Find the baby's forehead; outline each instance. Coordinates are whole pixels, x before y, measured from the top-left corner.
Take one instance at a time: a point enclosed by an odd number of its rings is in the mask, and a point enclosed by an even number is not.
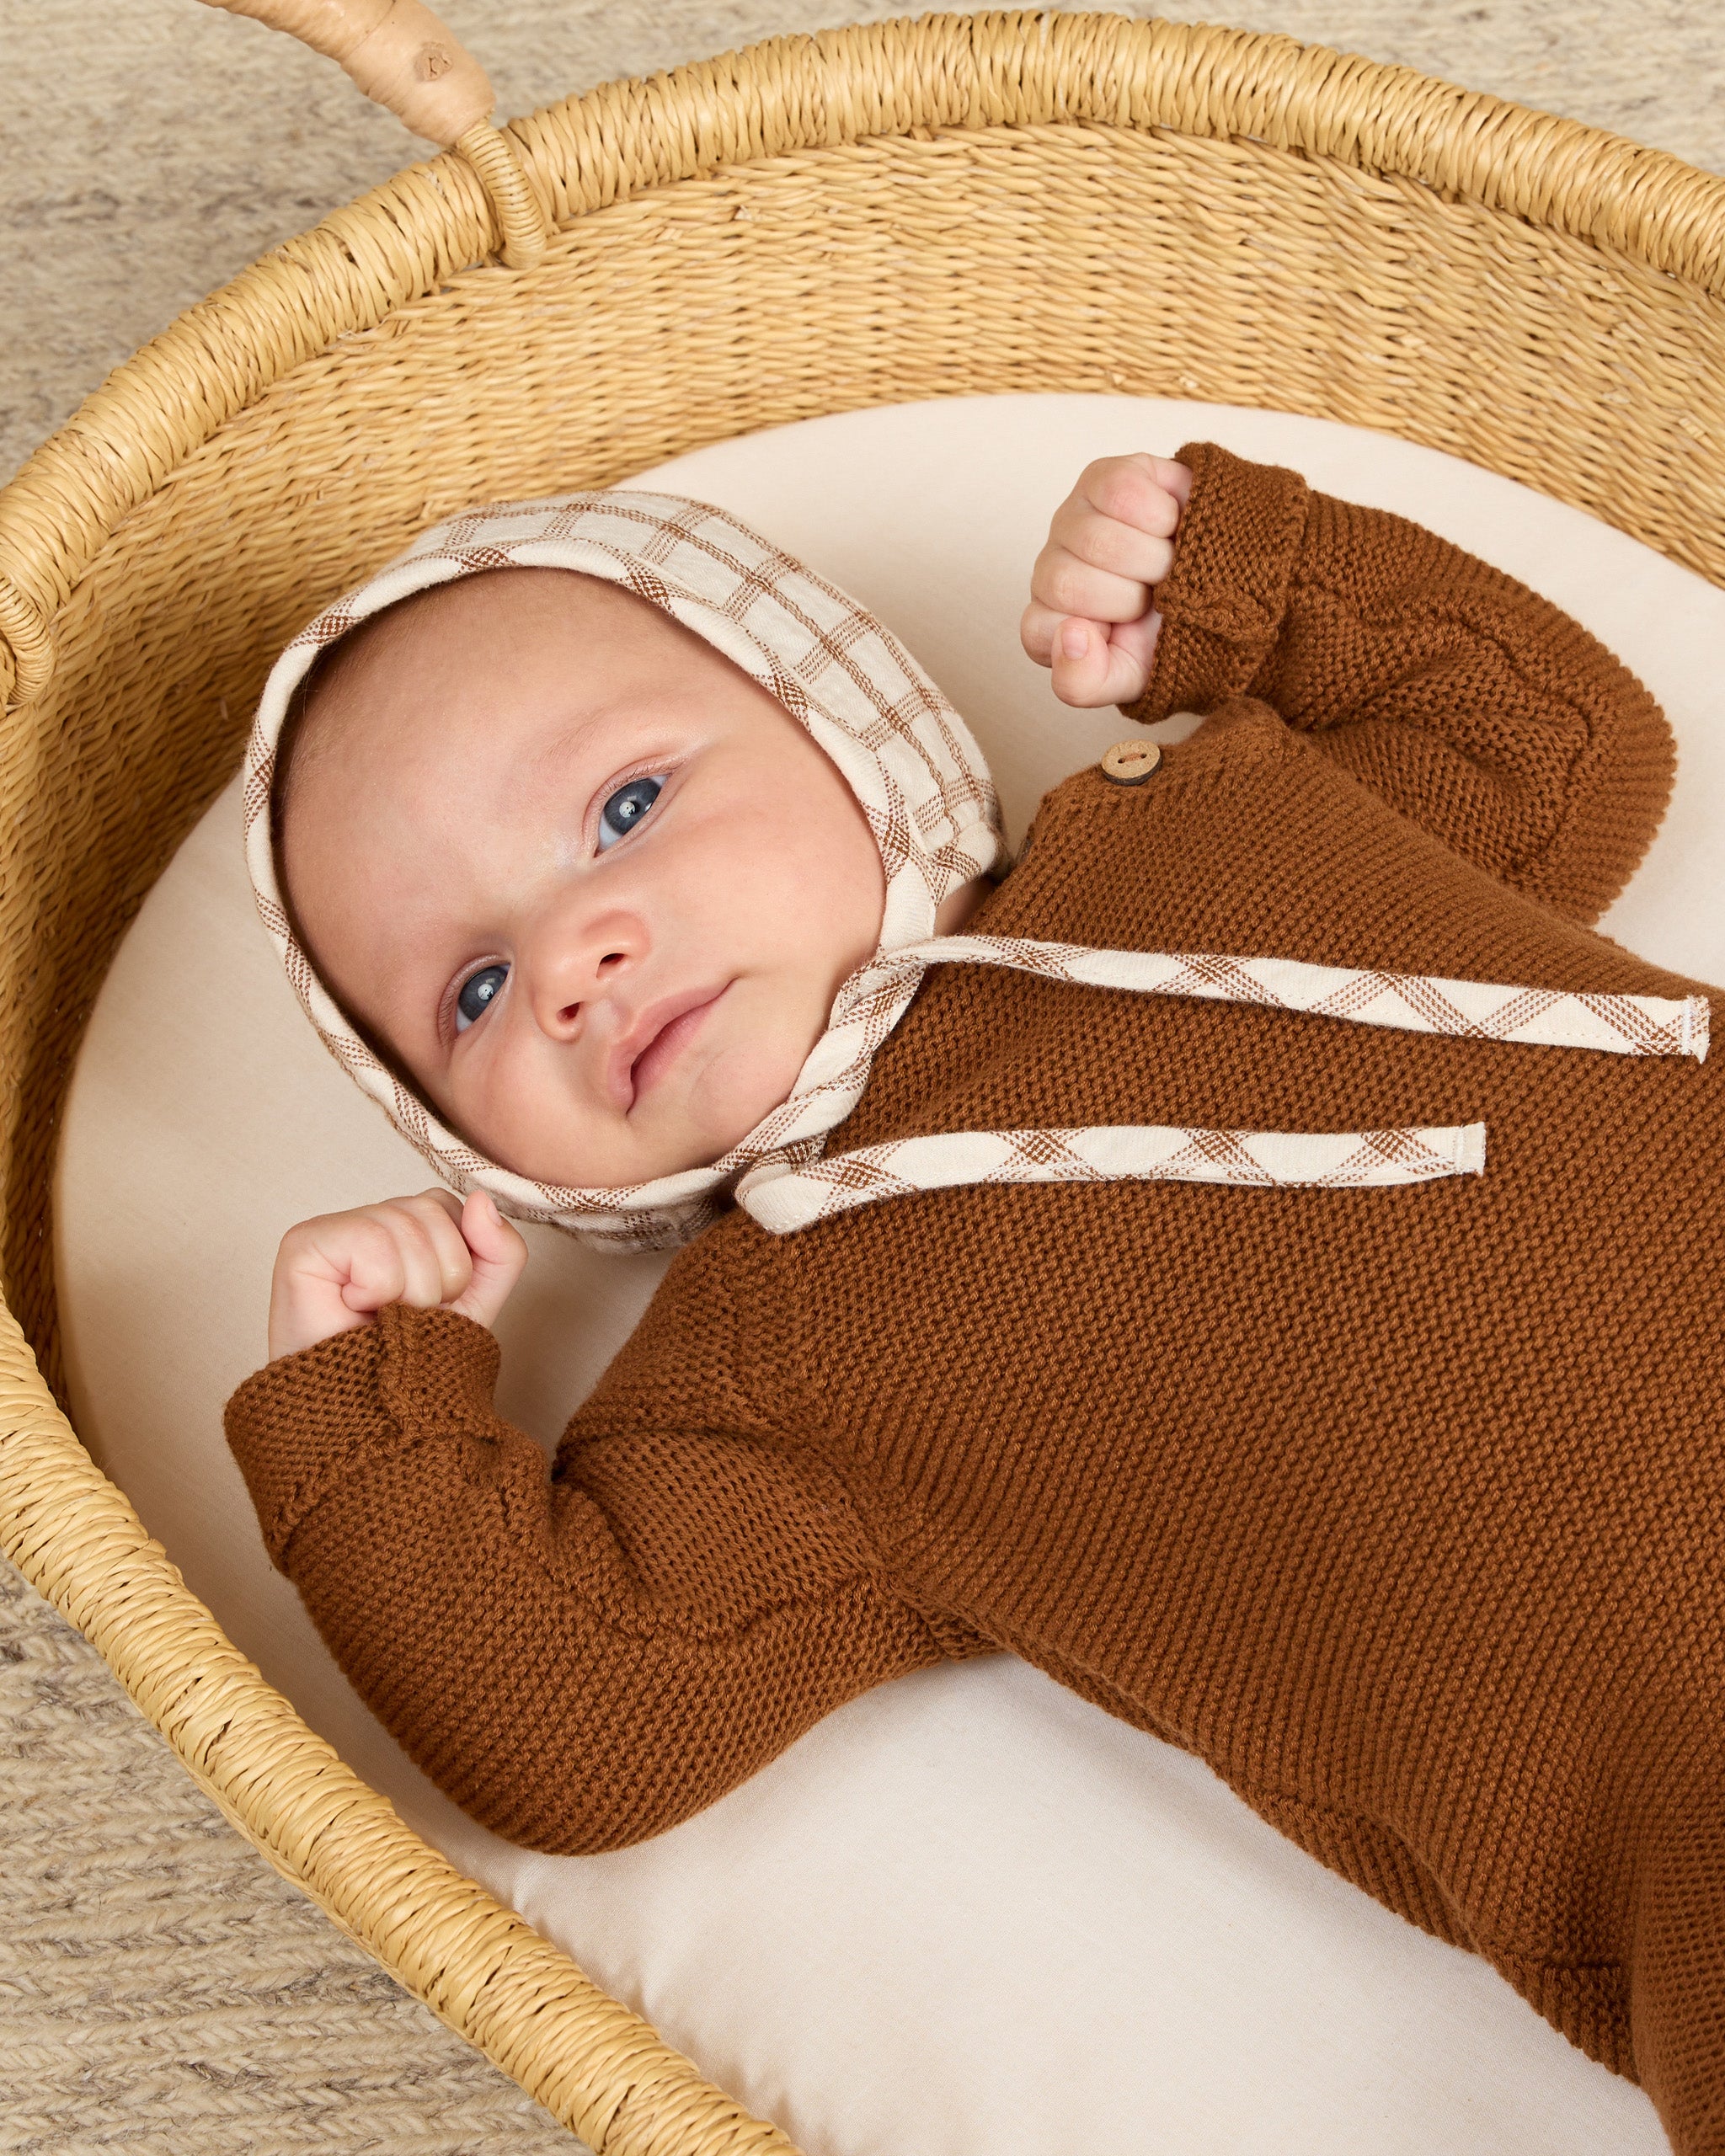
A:
[[[510,636],[555,635],[578,623],[592,632],[676,638],[679,627],[655,605],[617,582],[559,567],[523,563],[474,570],[423,589],[389,605],[347,632],[328,655],[342,667],[399,659],[409,646],[457,642],[464,637],[480,638],[506,624]]]
[[[310,778],[318,794],[398,787],[409,766],[433,766],[451,782],[489,782],[496,771],[513,769],[518,778],[577,748],[595,750],[639,722],[644,711],[703,708],[738,670],[717,648],[647,599],[615,582],[563,568],[526,565],[478,571],[413,594],[362,621],[324,654],[307,675],[278,746],[275,798],[278,835]]]
[[[321,655],[306,680],[301,699],[306,718],[362,710],[387,686],[458,683],[466,674],[497,686],[524,673],[535,656],[563,647],[589,679],[603,675],[610,660],[646,644],[663,656],[684,648],[690,634],[653,603],[619,584],[579,572],[536,564],[479,570],[408,595],[355,625]]]

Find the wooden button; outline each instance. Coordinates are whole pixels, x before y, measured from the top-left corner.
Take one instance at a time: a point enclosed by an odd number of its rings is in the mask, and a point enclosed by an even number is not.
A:
[[[1156,742],[1146,739],[1130,739],[1114,744],[1100,759],[1099,769],[1114,783],[1131,787],[1143,782],[1156,771],[1161,760],[1161,748]]]

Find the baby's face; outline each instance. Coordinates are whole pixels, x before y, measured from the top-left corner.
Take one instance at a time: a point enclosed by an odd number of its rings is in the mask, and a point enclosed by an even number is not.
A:
[[[832,763],[774,698],[694,634],[622,589],[563,570],[521,568],[465,579],[388,616],[331,678],[307,716],[282,830],[282,864],[299,926],[323,979],[455,1129],[498,1163],[536,1180],[573,1186],[622,1187],[718,1159],[786,1097],[825,1023],[838,985],[877,948],[885,895],[879,851],[853,794]]]

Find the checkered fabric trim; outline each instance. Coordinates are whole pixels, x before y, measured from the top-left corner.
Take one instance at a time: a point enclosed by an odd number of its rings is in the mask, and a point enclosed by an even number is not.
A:
[[[1010,967],[1052,980],[1140,993],[1201,998],[1468,1039],[1705,1059],[1711,1012],[1706,999],[1571,993],[1257,958],[1104,950],[1026,940],[963,936],[941,938],[877,958],[841,988],[824,1047],[837,1056],[848,1043],[853,1061],[832,1083],[833,1092],[858,1097],[868,1062],[932,963],[966,963]],[[1370,1187],[1483,1171],[1485,1127],[1472,1125],[1370,1133],[1236,1133],[1159,1126],[942,1134],[811,1161],[763,1161],[736,1186],[737,1201],[771,1231],[787,1232],[879,1198],[954,1184],[1155,1178],[1241,1184]],[[800,1138],[815,1137],[814,1115],[795,1127]]]
[[[1199,1182],[1254,1187],[1372,1188],[1483,1172],[1486,1126],[1476,1124],[1363,1133],[1295,1134],[1133,1126],[942,1134],[864,1148],[775,1176],[759,1171],[739,1187],[739,1202],[770,1233],[788,1233],[879,1199],[959,1185],[1097,1182],[1130,1180]]]
[[[497,1168],[450,1130],[374,1055],[322,984],[292,933],[276,880],[268,817],[276,743],[295,689],[321,651],[363,620],[414,592],[481,571],[513,565],[563,567],[620,584],[701,635],[774,696],[833,760],[855,792],[879,847],[887,880],[883,947],[911,946],[931,937],[943,899],[1005,857],[996,797],[985,760],[959,715],[888,629],[849,596],[719,509],[678,497],[614,490],[478,509],[435,528],[359,590],[334,603],[296,636],[274,667],[259,706],[247,755],[243,822],[248,859],[259,911],[303,1006],[328,1049],[452,1187],[484,1187],[516,1217],[547,1220],[622,1247],[668,1247],[688,1240],[717,1213],[736,1173],[782,1148],[789,1161],[806,1156],[798,1133],[831,1128],[852,1105],[862,1082],[833,1089],[837,1067],[818,1047],[796,1097],[714,1165],[625,1189],[579,1189],[540,1183]],[[891,1025],[864,1027],[876,1046]]]
[[[1578,1049],[1633,1055],[1706,1058],[1711,1006],[1702,996],[1671,1000],[1644,995],[1558,991],[1261,958],[1118,951],[1016,939],[957,937],[939,938],[878,960],[844,992],[879,993],[878,977],[942,962],[1007,966],[1054,980],[1143,993],[1219,1001],[1455,1038]]]

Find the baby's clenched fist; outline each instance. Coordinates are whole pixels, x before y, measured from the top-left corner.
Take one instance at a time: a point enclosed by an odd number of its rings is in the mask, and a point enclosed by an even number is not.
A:
[[[435,1189],[300,1223],[283,1238],[274,1271],[269,1322],[269,1356],[272,1361],[339,1333],[371,1323],[378,1310],[394,1302],[421,1309],[446,1307],[488,1326],[494,1321],[526,1265],[528,1248],[518,1231],[501,1217],[488,1193],[475,1190],[464,1203],[446,1190]]]
[[[1161,618],[1152,606],[1152,588],[1166,579],[1172,566],[1174,536],[1191,489],[1191,471],[1178,462],[1140,453],[1097,460],[1088,466],[1052,520],[1049,538],[1033,568],[1031,599],[1021,622],[1021,640],[1029,658],[1052,669],[1052,686],[1060,700],[1081,709],[1134,702],[1148,686]]]

